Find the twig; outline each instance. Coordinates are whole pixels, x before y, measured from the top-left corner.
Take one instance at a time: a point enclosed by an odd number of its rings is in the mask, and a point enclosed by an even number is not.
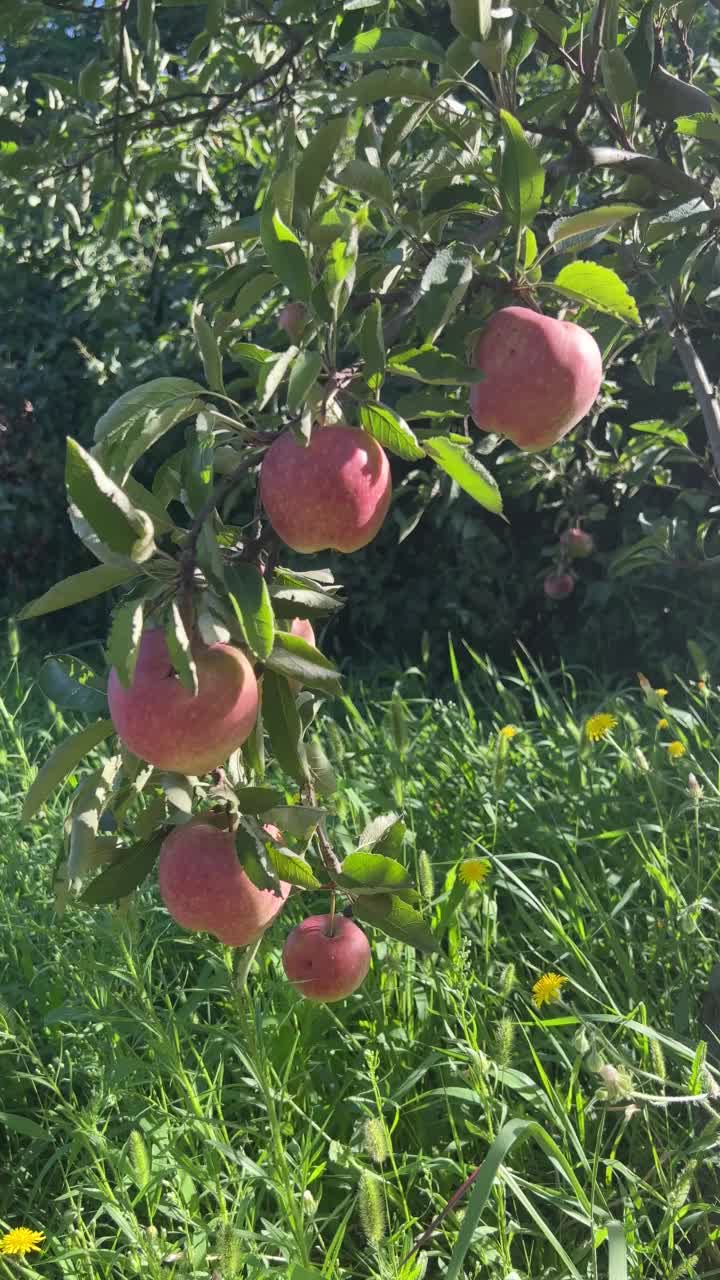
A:
[[[694,347],[687,329],[682,321],[669,306],[660,308],[661,321],[672,342],[690,383],[702,415],[716,470],[720,473],[720,400]]]
[[[119,149],[120,127],[120,106],[123,84],[124,49],[127,20],[128,0],[121,0],[118,42],[117,77],[113,118],[113,153],[116,160],[120,161]]]
[[[572,149],[567,157],[549,166],[549,172],[551,176],[569,172],[579,172],[596,168],[621,167],[645,177],[655,186],[675,191],[679,194],[701,196],[711,208],[714,203],[710,191],[702,182],[686,174],[679,168],[655,157],[617,148],[581,145]]]

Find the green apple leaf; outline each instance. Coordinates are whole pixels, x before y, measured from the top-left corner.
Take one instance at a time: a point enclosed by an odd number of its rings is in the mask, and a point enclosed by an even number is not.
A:
[[[476,457],[463,446],[441,436],[423,440],[423,447],[426,453],[464,490],[488,511],[500,515],[503,509],[502,498],[496,481]]]
[[[114,566],[102,564],[71,576],[54,585],[43,594],[25,605],[18,615],[18,620],[23,621],[75,605],[126,583],[140,572],[139,568]]]
[[[357,898],[353,904],[353,912],[356,917],[372,925],[391,937],[427,953],[436,952],[439,948],[430,928],[416,908],[399,897],[386,894],[371,895],[367,894]]]
[[[369,402],[360,406],[359,417],[364,430],[381,444],[397,455],[408,460],[414,460],[424,457],[423,451],[410,427],[395,411],[380,403]]]
[[[155,833],[149,840],[138,842],[130,848],[115,862],[87,885],[80,898],[83,903],[92,906],[110,903],[126,896],[142,883],[152,870],[167,832],[165,828]]]
[[[115,610],[108,639],[107,652],[108,662],[115,669],[121,684],[126,688],[130,687],[136,665],[143,628],[144,608],[144,600],[128,600]]]
[[[309,773],[302,738],[302,726],[296,704],[286,678],[272,670],[266,670],[262,680],[262,698],[263,720],[269,736],[272,750],[281,768],[302,785],[309,781]]]
[[[128,556],[139,564],[151,557],[155,551],[153,522],[146,513],[135,507],[123,490],[111,479],[93,456],[88,453],[69,436],[67,443],[65,478],[68,496],[103,543],[113,552]]]
[[[237,563],[225,568],[225,579],[228,589],[228,597],[238,622],[245,643],[261,662],[268,658],[272,652],[275,636],[275,627],[272,603],[264,577],[253,565]]]
[[[549,287],[567,297],[636,325],[641,324],[637,305],[624,282],[613,270],[591,261],[577,260],[563,268]]]
[[[412,881],[406,868],[393,858],[362,850],[351,854],[344,859],[337,881],[345,888],[362,892],[389,893],[411,887]]]
[[[524,226],[530,225],[541,207],[544,193],[544,172],[536,153],[527,140],[521,124],[510,112],[501,109],[500,114],[505,140],[500,171],[500,196],[502,208],[508,223],[518,231]]]
[[[286,225],[276,207],[269,205],[266,201],[261,212],[261,232],[263,246],[269,262],[281,282],[286,285],[293,299],[308,302],[312,291],[312,285],[306,256],[297,237],[290,227]]]
[[[192,653],[190,640],[177,604],[173,602],[168,613],[164,630],[168,650],[173,667],[183,687],[197,697],[198,691],[198,676],[196,663]]]
[[[266,662],[266,667],[270,670],[310,688],[326,693],[337,694],[341,693],[340,676],[333,664],[317,649],[299,636],[287,632],[279,631],[275,635],[275,642],[273,650]]]

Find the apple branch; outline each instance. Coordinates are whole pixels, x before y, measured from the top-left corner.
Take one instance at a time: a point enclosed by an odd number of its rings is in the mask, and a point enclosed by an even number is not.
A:
[[[716,470],[720,473],[720,399],[693,344],[686,326],[669,306],[659,309],[662,323],[672,342],[677,355],[689,380],[702,415]]]
[[[558,176],[565,173],[576,173],[597,168],[622,167],[645,178],[656,186],[685,195],[701,196],[710,208],[714,204],[710,191],[703,183],[687,174],[677,166],[648,155],[618,148],[599,146],[586,146],[582,144],[573,148],[569,155],[549,166],[549,176]]]

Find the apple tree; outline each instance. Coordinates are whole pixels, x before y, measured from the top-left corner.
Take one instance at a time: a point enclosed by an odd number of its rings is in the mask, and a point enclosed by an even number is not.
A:
[[[521,0],[493,9],[491,0],[407,3],[208,0],[199,28],[178,0],[120,0],[115,5],[1,0],[0,41],[28,40],[36,23],[72,48],[81,37],[92,56],[73,74],[41,74],[34,95],[18,81],[2,101],[0,168],[15,207],[38,174],[68,247],[90,228],[111,244],[129,233],[160,246],[189,190],[212,197],[192,229],[198,288],[187,316],[204,375],[171,374],[129,387],[93,424],[73,423],[65,469],[69,520],[95,563],[25,607],[26,620],[109,591],[114,605],[106,647],[111,683],[76,660],[51,659],[42,676],[47,695],[88,721],[51,754],[26,796],[28,822],[58,785],[103,743],[70,801],[57,891],[93,904],[124,900],[170,854],[182,829],[180,881],[188,895],[198,828],[231,852],[219,893],[264,903],[252,919],[268,922],[293,888],[327,896],[331,936],[347,934],[351,991],[368,967],[362,942],[335,919],[336,903],[348,905],[356,919],[424,951],[435,947],[403,860],[404,824],[398,815],[379,815],[340,859],[333,838],[334,771],[322,746],[322,705],[341,691],[343,675],[314,642],[343,605],[342,587],[315,554],[331,549],[351,554],[378,534],[395,488],[415,492],[418,512],[440,492],[464,492],[496,519],[502,516],[501,486],[487,463],[500,438],[516,451],[576,448],[589,467],[600,457],[620,477],[628,462],[606,422],[618,395],[617,371],[632,362],[651,383],[659,363],[676,359],[693,398],[687,421],[702,425],[692,457],[710,475],[720,461],[720,405],[702,355],[718,304],[714,162],[720,131],[715,98],[716,18],[694,0],[674,4]],[[630,452],[647,479],[668,450],[690,446],[649,424]],[[572,528],[561,543],[552,599],[573,590],[569,561],[593,550],[586,531]],[[302,990],[303,936],[285,967]],[[222,935],[217,918],[185,913],[185,923]],[[164,899],[178,920],[185,909],[165,886]]]

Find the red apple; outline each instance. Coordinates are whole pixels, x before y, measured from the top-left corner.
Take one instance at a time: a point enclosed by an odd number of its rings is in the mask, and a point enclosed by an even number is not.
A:
[[[133,679],[129,689],[122,685],[115,670],[111,670],[108,687],[110,713],[118,735],[131,752],[158,768],[184,774],[203,774],[219,765],[248,738],[256,722],[258,706],[258,688],[252,665],[241,651],[224,643],[194,645],[193,650],[197,667],[199,691],[196,697],[181,684],[174,672],[163,632],[157,628],[143,633]]]
[[[290,891],[290,884],[281,882],[279,895],[270,890],[259,890],[245,873],[238,858],[233,835],[199,819],[178,827],[168,836],[161,847],[158,870],[159,887],[162,899],[171,916],[186,929],[211,933],[228,946],[245,946],[257,940],[279,912]],[[275,840],[281,841],[280,831],[268,825],[265,829]]]
[[[600,350],[591,334],[576,324],[546,316],[527,308],[512,306],[494,313],[475,346],[472,363],[485,374],[483,381],[471,387],[470,412],[479,429],[504,435],[526,451],[539,451],[550,447],[574,427],[587,413],[597,397],[602,382],[602,363]]]
[[[364,431],[345,425],[328,425],[314,429],[308,447],[301,445],[290,432],[282,433],[266,452],[261,471],[261,497],[272,526],[281,539],[293,550],[303,553],[332,549],[348,553],[364,547],[377,535],[388,509],[392,490],[390,466],[383,448]]]
[[[575,579],[573,574],[569,572],[555,573],[546,576],[543,586],[545,595],[550,599],[555,600],[562,600],[570,596],[573,592],[575,588]]]
[[[580,527],[573,527],[564,531],[560,538],[560,544],[571,558],[588,558],[594,551],[594,541],[591,535]]]
[[[365,979],[370,965],[371,952],[367,937],[353,921],[343,916],[317,915],[305,919],[290,932],[283,947],[282,961],[287,978],[300,994],[311,1001],[328,1002],[343,999],[357,989]]]
[[[316,642],[314,630],[309,620],[296,618],[293,621],[290,628],[290,633],[298,636],[304,640],[310,645],[315,646]],[[296,696],[302,690],[302,682],[290,679],[288,682],[293,695]]]
[[[301,335],[307,323],[308,317],[307,307],[303,303],[295,302],[290,302],[283,307],[278,316],[278,324],[287,334],[293,342]]]

